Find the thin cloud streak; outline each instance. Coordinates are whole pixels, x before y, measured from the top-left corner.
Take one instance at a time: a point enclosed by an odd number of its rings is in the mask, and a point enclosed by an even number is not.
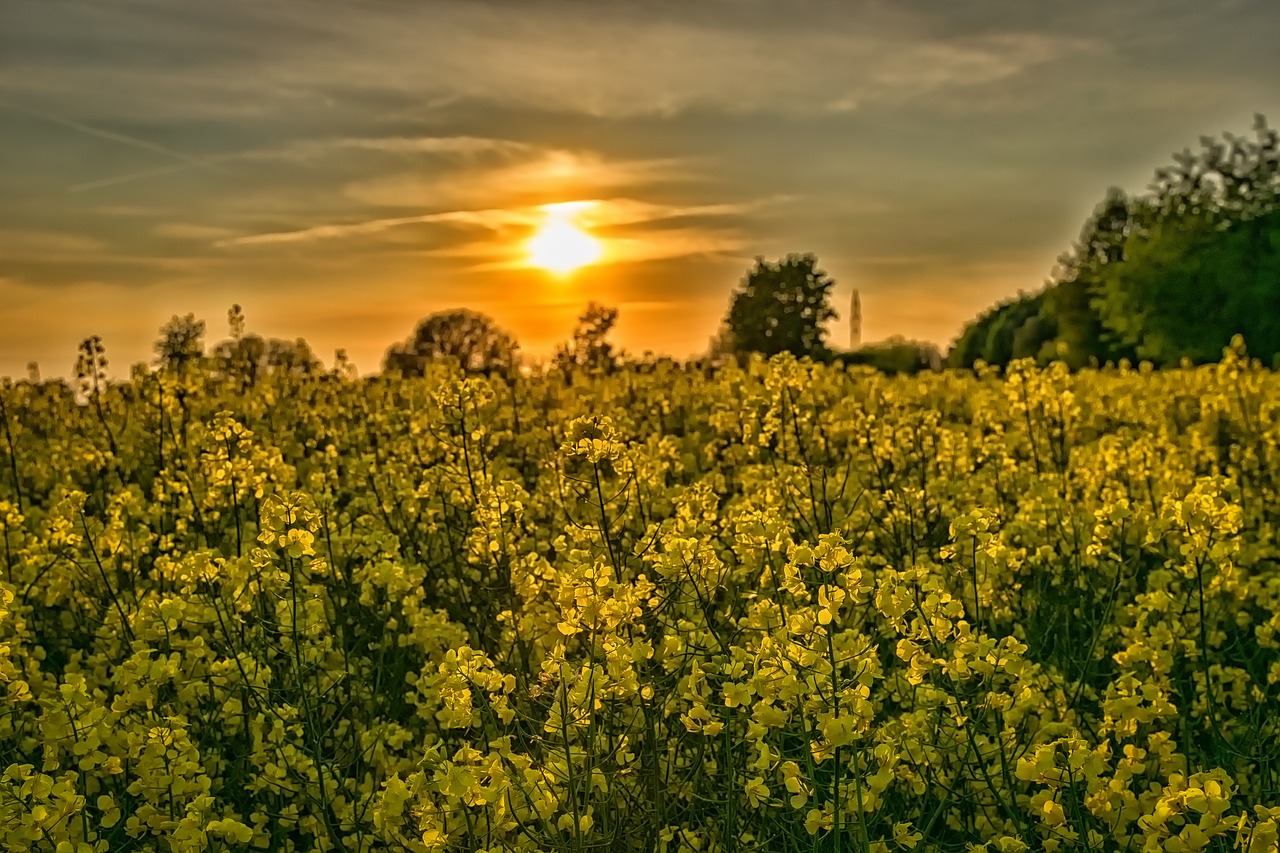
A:
[[[417,154],[448,155],[470,157],[491,153],[513,156],[535,150],[536,146],[511,140],[461,136],[433,136],[429,137],[362,137],[295,142],[279,146],[211,156],[195,162],[182,162],[79,183],[68,188],[66,192],[73,194],[181,172],[200,164],[209,167],[219,163],[238,161],[247,162],[280,161],[300,163],[353,151],[363,151],[402,155]]]
[[[537,149],[535,145],[506,139],[466,136],[427,136],[415,137],[394,136],[390,137],[356,137],[297,142],[275,149],[243,154],[244,159],[270,159],[305,160],[327,156],[346,151],[359,150],[395,154],[421,154],[470,156],[486,154],[520,155]]]
[[[638,6],[608,4],[586,17],[575,3],[528,2],[515,14],[506,5],[470,0],[433,0],[431,4],[336,5],[319,17],[303,5],[222,0],[220,21],[234,25],[222,33],[201,15],[174,14],[171,2],[154,2],[154,11],[134,20],[128,37],[188,48],[205,59],[177,72],[96,57],[71,68],[14,64],[8,71],[31,82],[16,90],[49,98],[74,97],[88,82],[120,93],[113,100],[137,118],[161,106],[166,115],[228,119],[247,109],[307,110],[326,103],[322,93],[375,91],[414,103],[411,114],[465,102],[603,117],[673,116],[689,112],[815,114],[856,109],[868,102],[908,98],[1005,80],[1031,68],[1096,49],[1096,39],[1006,26],[975,33],[935,32],[925,15],[877,3],[811,3],[805,16],[789,15],[773,3],[707,1],[696,8],[635,12]],[[796,26],[801,17],[810,17],[810,26]]]
[[[69,195],[96,189],[119,185],[149,178],[182,172],[192,168],[189,164],[183,163],[148,169],[120,175],[84,182],[70,186],[66,191]]]
[[[577,218],[580,225],[592,228],[603,228],[646,223],[685,218],[727,217],[741,216],[756,211],[768,206],[796,200],[797,196],[781,195],[752,201],[682,206],[647,202],[626,198],[590,201]]]
[[[300,229],[239,236],[216,241],[213,245],[219,248],[297,243],[373,235],[403,226],[444,223],[470,225],[497,231],[511,227],[533,227],[546,218],[545,205],[525,207],[443,211],[412,216],[380,218],[356,222],[318,225]],[[602,228],[642,224],[682,218],[724,217],[746,214],[763,206],[789,197],[743,202],[685,206],[656,204],[629,199],[595,199],[570,202],[583,205],[582,211],[575,219],[586,228]],[[433,253],[445,255],[453,249]]]
[[[190,166],[218,173],[225,174],[208,160],[192,157],[159,144],[133,136],[91,126],[81,122],[34,109],[0,98],[0,105],[12,111],[65,127],[83,134],[127,145],[175,160]]]
[[[235,230],[225,227],[179,222],[165,222],[155,225],[150,231],[155,236],[170,239],[192,241],[205,241],[230,237],[235,234]]]
[[[601,241],[605,247],[604,256],[591,266],[602,267],[651,261],[706,257],[746,261],[744,248],[748,243],[742,235],[732,229],[711,229],[683,228],[649,233],[642,237],[611,237]],[[463,269],[468,272],[493,272],[530,269],[531,265],[525,257],[523,246],[495,241],[478,241],[459,246],[423,251],[421,255],[437,258],[468,259],[497,258],[467,266]]]
[[[496,166],[486,163],[429,177],[415,171],[360,180],[347,185],[342,192],[347,198],[367,205],[419,208],[425,199],[467,207],[544,204],[569,198],[597,197],[608,193],[667,182],[695,180],[687,159],[662,158],[629,160],[610,160],[597,152],[531,147],[532,156]]]
[[[56,255],[60,254],[75,255],[100,252],[107,248],[107,243],[102,239],[57,231],[22,228],[0,228],[0,252],[10,258],[43,254]]]
[[[216,241],[213,245],[218,248],[308,242],[377,234],[390,229],[411,225],[442,223],[454,223],[478,225],[490,228],[495,228],[505,224],[527,224],[536,220],[531,216],[521,217],[509,210],[500,209],[448,211],[414,216],[384,218],[348,223],[318,225],[300,229],[248,235]]]

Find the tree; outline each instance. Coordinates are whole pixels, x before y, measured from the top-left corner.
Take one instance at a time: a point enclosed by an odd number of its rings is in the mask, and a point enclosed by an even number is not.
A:
[[[1131,242],[1126,261],[1106,272],[1099,302],[1103,320],[1124,343],[1135,346],[1139,357],[1161,364],[1177,364],[1183,357],[1199,362],[1216,360],[1233,335],[1242,334],[1251,352],[1269,361],[1280,349],[1280,211],[1221,228],[1200,217],[1170,221]]]
[[[556,367],[567,371],[573,368],[609,372],[615,369],[619,360],[619,354],[615,352],[613,345],[607,338],[616,323],[619,312],[616,307],[608,307],[592,301],[579,318],[570,342],[557,347],[554,359]]]
[[[1048,321],[1040,319],[1044,309],[1045,293],[1023,294],[995,305],[966,326],[950,351],[947,360],[952,367],[970,367],[978,360],[1002,366],[1015,357],[1036,354],[1024,352],[1033,347],[1038,350],[1043,344],[1043,337],[1048,327]]]
[[[719,330],[709,339],[707,352],[703,358],[709,365],[720,365],[733,357],[736,351],[736,347],[732,333],[726,321],[722,321]]]
[[[246,319],[241,307],[237,304],[228,311],[229,340],[222,341],[213,347],[212,360],[215,371],[225,377],[238,379],[245,387],[252,387],[263,377],[271,374],[286,373],[296,376],[307,376],[317,374],[322,366],[305,340],[301,338],[291,341],[245,333]]]
[[[455,358],[465,372],[482,373],[509,370],[514,364],[518,347],[513,337],[487,316],[464,308],[433,314],[421,321],[406,342],[390,347],[384,359],[384,371],[397,371],[406,376],[423,376],[430,361],[446,358]]]
[[[979,358],[999,365],[1014,357],[1034,355],[1041,361],[1061,358],[1074,368],[1096,361],[1139,357],[1170,365],[1185,357],[1198,361],[1215,360],[1235,333],[1243,334],[1252,352],[1269,359],[1280,347],[1280,195],[1280,136],[1258,115],[1252,141],[1224,133],[1224,141],[1203,137],[1199,156],[1187,150],[1174,155],[1174,165],[1158,169],[1148,194],[1134,197],[1112,187],[1084,225],[1077,242],[1061,256],[1045,291],[1033,297],[1002,303],[967,325],[948,356],[950,364],[967,367]]]
[[[1013,332],[1011,343],[1011,359],[1038,358],[1048,344],[1055,339],[1056,329],[1051,319],[1043,311],[1027,319]]]
[[[286,373],[297,376],[310,376],[318,374],[323,365],[313,352],[305,339],[299,337],[291,341],[274,338],[266,339],[266,363],[269,370],[274,373]]]
[[[725,323],[737,353],[759,352],[769,356],[783,352],[790,352],[797,356],[825,357],[827,353],[824,323],[839,316],[830,304],[830,292],[835,282],[816,266],[816,256],[791,254],[776,263],[766,263],[761,256],[732,297]]]
[[[173,316],[160,330],[161,337],[154,343],[154,350],[157,356],[157,363],[161,368],[180,372],[189,366],[198,363],[204,353],[203,337],[205,332],[205,323],[189,313],[184,317]]]
[[[1225,134],[1225,142],[1203,137],[1199,156],[1184,151],[1174,156],[1175,165],[1158,169],[1150,193],[1133,206],[1119,259],[1100,268],[1093,303],[1104,326],[1120,343],[1133,347],[1138,356],[1169,365],[1185,357],[1197,361],[1215,360],[1235,334],[1243,334],[1251,352],[1267,359],[1279,352],[1280,276],[1280,135],[1257,116],[1254,142]]]
[[[285,373],[296,376],[310,376],[320,372],[322,365],[305,340],[301,338],[291,341],[275,338],[263,338],[255,334],[249,334],[239,339],[219,342],[213,349],[213,361],[218,372],[225,376],[237,378],[247,387],[251,387],[267,375]]]
[[[866,365],[889,375],[902,374],[913,374],[923,371],[940,369],[943,361],[941,353],[934,344],[894,336],[883,341],[864,345],[855,350],[841,353],[835,356],[835,360],[845,365]]]

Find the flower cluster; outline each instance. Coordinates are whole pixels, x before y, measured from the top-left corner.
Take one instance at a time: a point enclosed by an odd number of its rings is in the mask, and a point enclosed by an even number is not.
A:
[[[1221,365],[1159,372],[1124,365],[1072,374],[1060,365],[887,377],[778,356],[706,373],[669,364],[607,374],[467,377],[435,364],[418,380],[274,374],[250,385],[215,375],[136,372],[128,383],[97,385],[92,407],[58,384],[0,384],[0,849],[46,853],[269,851],[877,851],[1277,851],[1280,825],[1280,379],[1232,347]]]

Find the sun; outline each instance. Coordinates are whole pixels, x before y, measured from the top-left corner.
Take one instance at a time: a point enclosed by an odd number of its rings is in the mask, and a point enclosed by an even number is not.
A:
[[[567,204],[545,206],[546,218],[526,246],[528,264],[558,274],[565,274],[598,261],[604,252],[600,241],[590,235],[574,222],[574,216],[582,209],[580,204]]]

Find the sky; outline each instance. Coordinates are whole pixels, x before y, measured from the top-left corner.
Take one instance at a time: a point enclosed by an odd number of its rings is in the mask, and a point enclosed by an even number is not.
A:
[[[589,300],[619,307],[616,341],[629,351],[688,356],[705,350],[753,260],[811,251],[836,283],[832,346],[848,344],[848,299],[859,290],[865,342],[897,335],[948,345],[966,321],[1001,298],[1040,288],[1110,185],[1139,193],[1174,153],[1225,131],[1248,135],[1256,112],[1280,122],[1280,5],[1273,0],[968,0],[631,0],[0,0],[0,376],[24,376],[32,360],[46,377],[71,374],[79,340],[100,334],[116,376],[152,356],[151,343],[170,316],[192,313],[207,322],[207,343],[227,338],[226,310],[241,304],[251,333],[307,341],[326,363],[343,347],[362,373],[377,371],[385,350],[432,312],[466,306],[495,318],[536,358],[567,337]],[[566,275],[531,267],[526,247],[555,205],[576,201],[574,225],[600,242],[600,260]]]

